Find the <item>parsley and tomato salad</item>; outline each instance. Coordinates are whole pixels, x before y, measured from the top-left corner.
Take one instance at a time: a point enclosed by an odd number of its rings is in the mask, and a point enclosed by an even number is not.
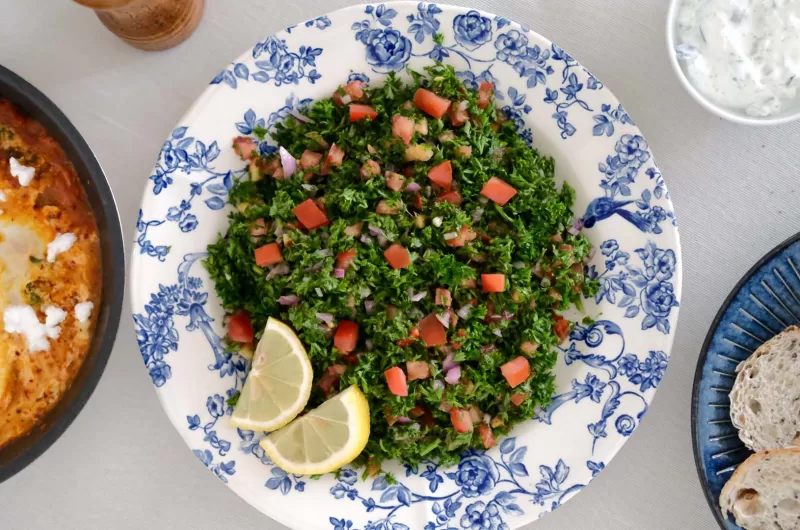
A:
[[[383,460],[396,459],[414,465],[426,458],[450,465],[468,447],[487,448],[551,400],[555,389],[552,372],[557,356],[556,348],[568,335],[572,325],[561,313],[597,290],[596,283],[585,278],[583,265],[593,250],[573,216],[574,190],[554,181],[554,162],[527,145],[494,103],[494,86],[484,82],[476,92],[464,87],[451,68],[435,64],[422,73],[411,72],[410,85],[391,74],[381,88],[351,80],[332,95],[279,122],[270,134],[281,148],[266,156],[257,148],[267,131],[233,139],[234,149],[250,166],[250,178],[236,183],[229,196],[234,207],[227,233],[210,246],[206,264],[229,316],[228,337],[232,349],[251,348],[270,316],[291,324],[306,347],[317,379],[307,408],[314,408],[338,391],[357,384],[369,401],[372,435],[357,462],[375,471]]]

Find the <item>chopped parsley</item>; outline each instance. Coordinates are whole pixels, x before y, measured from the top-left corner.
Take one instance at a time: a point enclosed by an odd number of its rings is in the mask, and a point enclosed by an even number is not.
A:
[[[553,370],[560,344],[571,326],[559,314],[597,291],[597,284],[585,278],[583,264],[592,246],[573,226],[574,189],[554,181],[554,162],[528,146],[494,104],[461,84],[452,68],[436,64],[424,74],[413,72],[410,86],[391,74],[383,87],[352,91],[346,86],[302,112],[309,121],[288,117],[271,131],[271,137],[298,161],[296,174],[284,179],[278,154],[251,160],[251,178],[236,183],[229,197],[234,207],[227,232],[210,246],[206,265],[227,312],[247,312],[258,337],[270,316],[291,324],[306,347],[316,376],[308,409],[318,406],[337,390],[356,384],[370,401],[371,432],[368,444],[356,463],[374,471],[386,459],[396,459],[414,466],[427,459],[451,465],[467,447],[483,447],[484,418],[489,419],[495,440],[550,402],[555,390]],[[383,372],[397,366],[407,373],[407,361],[428,362],[430,377],[407,382],[408,396],[393,395]],[[411,103],[420,86],[452,102],[449,112],[437,120]],[[427,348],[419,334],[421,319],[434,313],[447,323],[445,345]],[[309,231],[302,229],[293,210],[311,198],[330,223]],[[356,322],[359,332],[356,349],[346,353],[335,348],[333,338],[340,321]],[[530,365],[530,375],[513,390],[499,368],[522,354]],[[517,192],[501,206],[481,193],[493,176]],[[256,265],[255,250],[277,242],[282,262],[265,267]],[[384,253],[391,244],[405,248],[412,263],[404,268],[392,269]],[[454,407],[471,413],[474,426],[470,432],[457,433],[448,410]],[[428,173],[448,160],[452,168],[451,196],[446,185],[435,185]],[[395,116],[414,121],[413,135],[407,143],[392,130]],[[454,384],[445,383],[444,362],[449,353],[462,370]],[[352,121],[348,104],[367,105],[378,117]],[[486,274],[502,275],[503,292],[489,292]],[[355,248],[356,254],[351,266],[337,265],[337,255]],[[437,305],[436,289],[447,289],[453,308]],[[345,155],[340,164],[330,163],[336,145]],[[344,374],[326,378],[330,368]],[[467,118],[458,126],[457,109]],[[303,166],[304,158],[318,163]],[[266,131],[254,131],[260,140]]]

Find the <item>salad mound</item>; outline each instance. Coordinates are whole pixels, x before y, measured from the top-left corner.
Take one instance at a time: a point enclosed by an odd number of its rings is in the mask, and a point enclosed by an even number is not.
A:
[[[206,264],[228,316],[228,337],[231,350],[250,352],[270,316],[290,323],[306,346],[316,380],[307,409],[314,408],[339,391],[356,384],[366,396],[370,410],[370,439],[356,462],[376,473],[383,460],[396,459],[414,466],[427,459],[450,465],[466,447],[489,448],[515,425],[529,419],[552,399],[557,346],[568,336],[572,324],[560,314],[598,287],[584,276],[584,265],[593,250],[571,211],[575,191],[554,181],[554,162],[527,145],[494,103],[494,86],[483,82],[477,91],[464,87],[452,68],[437,64],[426,69],[426,75],[412,71],[409,85],[391,73],[382,87],[372,88],[357,80],[345,84],[332,96],[286,118],[269,133],[280,149],[265,148],[265,129],[233,140],[235,150],[250,166],[250,179],[237,182],[229,195],[234,210],[226,233],[210,246]]]

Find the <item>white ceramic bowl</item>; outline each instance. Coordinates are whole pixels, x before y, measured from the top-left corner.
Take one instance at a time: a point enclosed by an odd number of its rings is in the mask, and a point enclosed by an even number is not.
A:
[[[676,32],[676,22],[679,8],[683,0],[672,0],[668,11],[666,33],[668,55],[673,68],[679,80],[688,93],[703,107],[714,114],[731,122],[748,125],[777,125],[794,121],[800,119],[800,96],[779,113],[771,116],[759,117],[751,116],[740,110],[727,107],[716,103],[708,98],[696,88],[688,78],[682,63],[678,60],[675,48],[677,43]]]

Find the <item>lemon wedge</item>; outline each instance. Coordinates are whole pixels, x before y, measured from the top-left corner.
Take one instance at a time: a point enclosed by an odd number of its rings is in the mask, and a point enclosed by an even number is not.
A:
[[[292,421],[304,408],[308,401],[313,383],[313,371],[304,346],[289,326],[275,319],[269,318],[263,335],[257,346],[253,357],[251,369],[231,418],[231,424],[242,429],[258,431],[272,431],[280,428]]]
[[[260,445],[277,466],[288,472],[296,474],[322,474],[334,471],[353,461],[363,451],[369,437],[370,429],[370,415],[368,401],[357,386],[352,386],[285,427],[273,433],[261,440]]]

